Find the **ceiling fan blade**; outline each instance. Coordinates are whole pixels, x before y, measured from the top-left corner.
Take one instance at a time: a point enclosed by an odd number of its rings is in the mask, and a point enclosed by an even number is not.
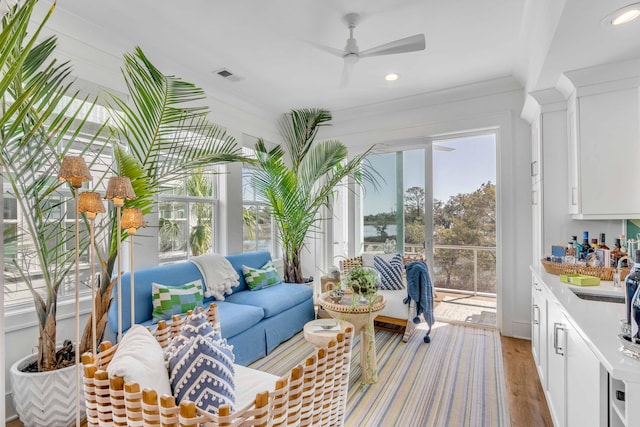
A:
[[[344,57],[345,53],[343,49],[339,49],[328,46],[327,46],[310,41],[306,42],[310,44],[313,46],[330,54],[340,57]]]
[[[347,86],[350,80],[353,70],[356,61],[350,60],[345,59],[343,66],[339,88],[343,88]]]
[[[385,55],[404,53],[422,50],[426,48],[425,38],[424,34],[419,34],[391,42],[375,47],[359,52],[359,57],[365,57]]]

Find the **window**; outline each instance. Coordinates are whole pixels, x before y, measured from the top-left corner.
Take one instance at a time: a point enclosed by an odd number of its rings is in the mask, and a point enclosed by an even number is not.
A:
[[[243,238],[243,251],[268,251],[275,255],[278,252],[275,244],[275,224],[269,212],[266,201],[257,197],[255,193],[252,181],[253,177],[254,169],[245,166],[243,169]],[[252,150],[244,148],[244,155],[248,156],[252,156]]]
[[[35,289],[45,292],[44,282],[41,264],[34,249],[34,243],[25,221],[26,215],[33,215],[32,211],[24,213],[10,185],[5,180],[3,189],[4,275],[4,306],[33,305],[32,295],[20,272],[29,276]],[[45,200],[43,212],[50,236],[48,240],[50,248],[55,248],[59,243],[66,253],[75,254],[75,204],[70,187],[66,184],[61,186]],[[109,170],[112,163],[111,146],[105,136],[92,141],[92,148],[83,155],[93,177],[92,182],[85,183],[79,191],[85,191],[91,188],[96,191],[104,192],[104,186],[110,174]],[[88,250],[79,252],[79,265],[80,293],[90,293],[90,272],[89,255]],[[68,273],[58,290],[59,300],[75,297],[75,276]],[[104,116],[104,108],[96,106],[89,118],[90,122],[85,126],[84,131],[99,131],[100,125],[96,122]],[[84,144],[90,141],[92,137],[81,134],[75,137],[74,144],[66,154],[71,155],[80,155]],[[82,220],[79,224],[80,242],[89,242],[89,231]],[[106,215],[101,215],[96,220],[96,224],[105,219]],[[104,236],[96,236],[96,242],[104,241]],[[57,176],[50,176],[54,181]],[[67,144],[68,140],[60,143]],[[97,225],[96,230],[102,229]],[[59,233],[60,228],[65,231]]]
[[[161,190],[159,198],[159,256],[161,264],[175,262],[187,259],[191,256],[196,256],[212,252],[215,248],[215,239],[214,232],[216,200],[216,187],[215,170],[202,168],[195,171],[189,176],[185,178],[178,178],[165,185]]]
[[[362,252],[369,253],[392,253],[396,252],[412,254],[424,252],[424,199],[425,195],[424,180],[424,149],[376,154],[371,155],[367,158],[371,165],[382,177],[378,184],[379,188],[375,189],[367,182],[364,186],[363,219],[363,245]]]

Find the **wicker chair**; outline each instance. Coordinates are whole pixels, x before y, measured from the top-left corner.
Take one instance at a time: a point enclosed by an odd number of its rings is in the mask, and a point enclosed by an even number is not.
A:
[[[231,413],[229,406],[221,406],[217,415],[200,410],[193,402],[183,401],[178,407],[173,396],[160,396],[152,389],[140,390],[139,384],[125,381],[120,377],[109,378],[106,369],[118,347],[105,342],[100,345],[100,352],[95,356],[89,353],[83,355],[82,360],[84,367],[84,385],[88,426],[151,426],[174,427],[199,426],[213,427],[224,426],[343,426],[349,378],[353,332],[350,327],[343,333],[339,333],[336,340],[319,349],[301,364],[293,368],[288,374],[276,381],[275,385],[265,383],[265,389],[273,387],[272,391],[259,392],[252,403]],[[153,334],[164,349],[173,337],[179,332],[185,317],[175,316],[171,323],[161,322]],[[207,312],[209,322],[219,329],[217,306],[212,303]],[[241,388],[243,384],[236,384],[236,388]]]
[[[378,293],[383,295],[387,303],[385,307],[375,319],[375,327],[379,329],[403,333],[403,342],[407,342],[416,327],[412,320],[416,309],[415,302],[411,300],[409,304],[404,304],[403,301],[407,296],[406,288],[401,290],[379,290]],[[344,274],[354,267],[363,265],[363,256],[344,259],[340,263],[340,269],[342,274]],[[409,256],[403,256],[403,264],[406,265],[415,261],[424,261],[423,255],[411,255]],[[393,328],[385,327],[384,324],[394,325],[401,328]],[[404,282],[406,282],[406,271],[403,269],[402,273]]]

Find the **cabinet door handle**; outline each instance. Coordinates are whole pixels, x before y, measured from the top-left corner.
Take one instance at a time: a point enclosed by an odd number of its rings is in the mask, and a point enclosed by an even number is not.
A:
[[[565,350],[564,346],[565,342],[565,336],[563,336],[562,345],[560,345],[559,331],[563,331],[563,335],[567,334],[566,333],[566,329],[564,324],[558,323],[554,323],[554,349],[556,354],[564,356],[565,354]]]
[[[539,306],[534,304],[533,307],[533,324],[538,325],[539,323]],[[536,314],[536,310],[537,312],[537,317]]]

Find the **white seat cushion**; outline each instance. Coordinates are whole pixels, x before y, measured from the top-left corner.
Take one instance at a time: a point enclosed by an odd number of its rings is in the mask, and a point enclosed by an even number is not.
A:
[[[265,372],[234,364],[235,378],[236,408],[241,409],[254,401],[257,393],[274,390],[276,382],[279,378],[278,376]]]
[[[385,308],[377,315],[379,315],[406,320],[409,318],[409,305],[402,302],[407,297],[407,293],[406,289],[400,290],[386,290],[378,289],[377,293],[385,298],[386,302]]]

